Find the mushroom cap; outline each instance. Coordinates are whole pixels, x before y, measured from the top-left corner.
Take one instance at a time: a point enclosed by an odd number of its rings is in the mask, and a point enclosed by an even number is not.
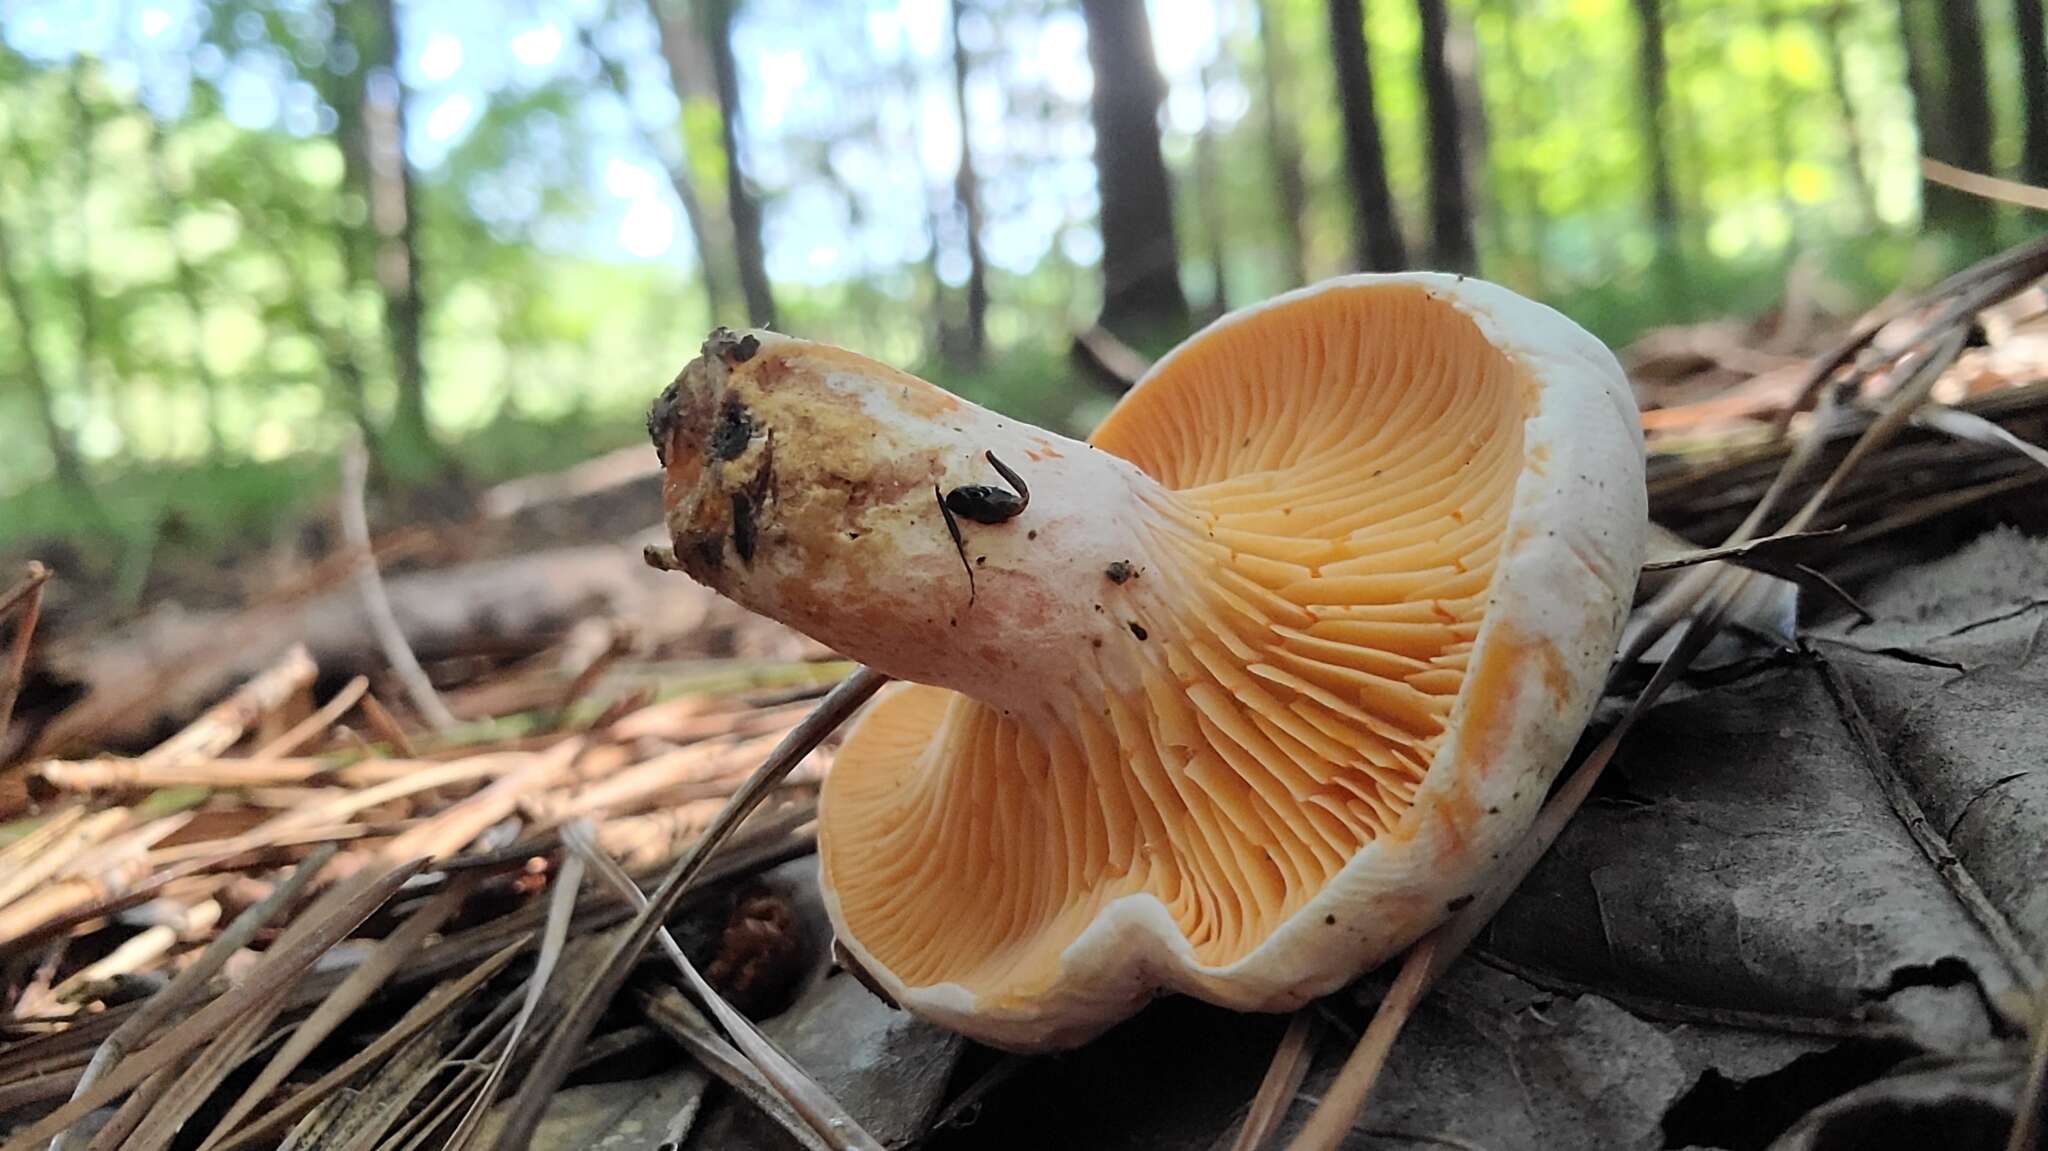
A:
[[[1592,710],[1630,602],[1647,530],[1640,425],[1624,374],[1606,347],[1560,314],[1481,280],[1430,273],[1338,278],[1223,317],[1164,357],[1110,414],[1089,443],[1143,473],[1132,494],[1059,489],[1042,465],[1032,515],[1094,517],[1093,582],[1060,590],[1110,621],[1111,641],[1065,622],[1063,653],[1020,624],[1033,653],[1009,682],[963,671],[946,686],[891,686],[851,730],[822,788],[819,841],[827,909],[851,960],[902,1006],[996,1046],[1025,1051],[1078,1044],[1169,990],[1242,1010],[1285,1011],[1339,987],[1412,942],[1475,892],[1506,847],[1526,829]],[[1028,545],[1009,534],[1003,562],[1028,563]],[[977,667],[1003,663],[1001,650],[981,647]],[[984,575],[981,614],[1001,589]]]

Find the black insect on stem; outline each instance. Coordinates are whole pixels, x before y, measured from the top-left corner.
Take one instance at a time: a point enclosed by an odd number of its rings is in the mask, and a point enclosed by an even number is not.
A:
[[[1030,503],[1029,489],[1022,477],[995,457],[992,451],[985,451],[985,458],[1014,491],[988,485],[961,485],[942,495],[934,483],[934,495],[970,583],[969,608],[973,606],[978,595],[973,564],[969,563],[965,551],[965,539],[958,522],[961,517],[986,525],[1002,524],[1021,515]]]
[[[1029,506],[1030,498],[1028,486],[1016,472],[1004,464],[991,451],[983,453],[988,462],[1015,491],[987,485],[965,485],[956,487],[946,494],[942,502],[952,515],[989,525],[999,524],[1015,518]]]

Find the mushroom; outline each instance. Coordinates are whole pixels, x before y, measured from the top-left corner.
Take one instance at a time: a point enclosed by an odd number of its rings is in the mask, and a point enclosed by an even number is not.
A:
[[[1647,529],[1639,422],[1623,372],[1600,342],[1554,311],[1474,278],[1406,274],[1338,278],[1224,317],[1159,361],[1085,444],[1021,423],[852,352],[768,332],[716,332],[651,411],[677,565],[700,582],[896,678],[850,731],[822,788],[818,835],[825,901],[841,943],[869,980],[905,1008],[996,1046],[1026,1051],[1081,1043],[1165,990],[1244,1010],[1284,1011],[1337,988],[1411,942],[1468,899],[1531,819],[1594,706],[1630,601]]]

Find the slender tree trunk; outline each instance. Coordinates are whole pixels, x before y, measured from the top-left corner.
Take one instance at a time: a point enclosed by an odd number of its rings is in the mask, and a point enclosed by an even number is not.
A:
[[[1171,190],[1161,148],[1157,116],[1164,93],[1145,5],[1131,0],[1081,0],[1095,85],[1091,106],[1100,207],[1103,291],[1102,325],[1130,340],[1144,344],[1161,335],[1177,334],[1186,327],[1189,313],[1181,283]]]
[[[71,67],[68,90],[73,132],[72,150],[76,165],[76,183],[69,209],[75,240],[76,268],[68,279],[78,320],[74,376],[74,395],[93,398],[122,432],[124,441],[130,440],[127,407],[108,379],[94,370],[100,359],[100,302],[93,269],[93,227],[87,215],[95,184],[95,121],[84,90],[85,60],[76,60]]]
[[[186,316],[193,347],[193,371],[202,388],[209,455],[218,459],[225,447],[220,380],[211,368],[205,331],[205,311],[198,277],[179,235],[177,206],[182,198],[174,187],[163,126],[153,115],[145,114],[148,156],[153,183],[165,216],[164,225],[172,258],[175,281]]]
[[[374,272],[384,299],[387,334],[390,341],[396,394],[391,433],[410,449],[438,465],[438,452],[426,412],[426,383],[422,344],[423,301],[421,264],[417,243],[417,207],[413,175],[403,147],[406,131],[405,92],[397,71],[402,49],[392,0],[372,0],[369,6],[371,51],[362,53],[366,68],[363,119],[368,147],[370,216],[378,241]]]
[[[1363,0],[1328,0],[1333,58],[1344,134],[1347,169],[1352,192],[1354,264],[1367,270],[1392,271],[1406,267],[1407,259],[1389,183],[1382,136],[1376,109],[1364,22]]]
[[[1942,0],[1938,7],[1947,75],[1946,89],[1949,96],[1949,125],[1956,163],[1973,171],[1989,173],[1992,169],[1993,120],[1979,0]]]
[[[1453,13],[1447,38],[1445,58],[1461,115],[1460,148],[1475,237],[1475,267],[1482,263],[1477,251],[1484,245],[1500,246],[1504,228],[1502,200],[1492,179],[1490,113],[1481,77],[1483,66],[1481,46],[1473,19]]]
[[[1265,86],[1264,119],[1277,202],[1282,216],[1282,253],[1289,287],[1308,282],[1307,190],[1302,168],[1302,149],[1295,123],[1291,57],[1273,0],[1258,0],[1259,38]]]
[[[1450,20],[1445,0],[1416,0],[1421,27],[1420,68],[1425,109],[1431,213],[1432,260],[1440,267],[1452,271],[1471,271],[1476,260],[1464,154],[1465,142],[1462,113],[1448,55]]]
[[[752,327],[774,327],[776,320],[775,303],[766,270],[761,211],[755,192],[746,179],[742,159],[743,111],[731,38],[737,0],[702,0],[701,9],[705,21],[704,36],[711,58],[721,116],[721,125],[726,163],[728,211],[734,230],[734,250],[743,294]]]
[[[1820,18],[1821,30],[1828,52],[1828,70],[1833,93],[1840,109],[1847,168],[1864,220],[1874,224],[1880,219],[1875,190],[1868,166],[1860,120],[1849,82],[1842,26],[1849,14],[1846,3],[1839,0],[1822,12]]]
[[[1978,172],[1989,171],[1991,130],[1989,98],[1978,0],[1900,0],[1900,29],[1923,155]],[[1922,180],[1923,216],[1929,224],[1950,229],[1978,243],[1988,243],[1994,215],[1988,202],[1931,181]]]
[[[1211,319],[1229,310],[1227,217],[1224,210],[1216,131],[1206,111],[1209,104],[1208,95],[1214,84],[1213,65],[1204,68],[1202,76],[1205,112],[1203,124],[1195,139],[1195,178],[1198,188],[1196,200],[1202,234],[1201,247],[1209,265],[1210,275],[1208,307]]]
[[[643,143],[663,167],[692,238],[711,323],[715,326],[726,313],[729,298],[722,270],[726,246],[715,241],[690,165],[687,145],[677,124],[673,144],[667,145],[636,116],[629,102],[629,83],[619,62],[600,48],[587,28],[580,33],[586,50],[596,61],[610,88],[624,107],[626,116]],[[662,53],[679,106],[687,106],[695,87],[688,51],[678,42],[685,26],[681,21],[665,19],[657,0],[649,0],[648,10],[659,31]]]
[[[369,384],[351,308],[343,308],[339,324],[331,328],[320,323],[302,288],[293,293],[302,319],[322,334],[333,380],[343,387],[343,396],[382,475],[386,475],[383,430],[370,405]],[[314,75],[322,98],[335,114],[334,139],[343,157],[343,190],[368,204],[372,182],[369,135],[364,115],[366,103],[364,69],[359,66],[340,73],[324,66]],[[341,294],[345,302],[372,280],[371,269],[376,261],[376,243],[369,225],[352,223],[345,214],[332,220],[331,235],[341,268]],[[326,53],[328,61],[362,56],[356,45],[366,37],[358,26],[359,10],[328,4],[331,31]],[[296,264],[288,240],[273,239],[278,256],[288,268]]]
[[[1919,152],[1931,155],[1933,149],[1940,147],[1946,115],[1924,43],[1925,30],[1919,26],[1917,0],[1898,0],[1898,32],[1908,90],[1912,101]],[[1931,218],[1934,214],[1941,186],[1922,181],[1923,212]]]
[[[960,155],[954,182],[954,195],[964,231],[969,267],[966,296],[963,357],[966,367],[980,367],[986,354],[986,316],[989,303],[985,256],[981,240],[982,220],[978,176],[974,160],[967,91],[972,64],[960,34],[963,0],[950,0],[954,95],[960,135]]]
[[[0,219],[0,290],[4,290],[19,349],[19,370],[28,387],[57,477],[66,487],[83,496],[89,496],[91,491],[79,454],[68,433],[57,418],[54,394],[48,372],[34,341],[34,320],[27,293],[10,239],[7,221]]]
[[[1651,214],[1661,250],[1671,255],[1678,232],[1679,214],[1670,163],[1668,133],[1669,123],[1668,64],[1665,43],[1665,26],[1662,0],[1633,0],[1638,20],[1638,80],[1643,136],[1647,155]]]
[[[2048,186],[2048,15],[2041,0],[2014,0],[2014,14],[2021,65],[2020,76],[2023,98],[2022,179],[2037,186]]]

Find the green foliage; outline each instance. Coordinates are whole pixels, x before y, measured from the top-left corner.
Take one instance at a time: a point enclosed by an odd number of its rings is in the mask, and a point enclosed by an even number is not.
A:
[[[26,18],[0,30],[0,234],[23,305],[0,307],[0,543],[79,535],[116,550],[159,531],[173,508],[180,532],[213,543],[319,506],[341,442],[364,428],[391,476],[438,476],[441,448],[392,433],[399,389],[385,228],[369,148],[381,37],[373,4],[331,0],[205,0],[192,21],[153,27],[146,3],[100,41],[28,47]],[[1678,236],[1663,245],[1649,217],[1636,0],[1452,0],[1480,96],[1471,170],[1483,273],[1556,303],[1615,343],[1663,322],[1768,309],[1802,252],[1831,269],[1845,307],[1901,280],[1929,280],[1996,237],[1923,242],[1902,35],[1938,43],[1937,29],[1901,30],[1897,5],[1771,0],[1705,6],[1662,0]],[[729,244],[721,112],[707,74],[676,93],[646,0],[491,7],[399,1],[399,76],[407,85],[428,420],[472,483],[633,440],[644,400],[689,356],[712,322],[702,267],[730,281],[730,251],[694,252],[692,232]],[[795,0],[745,0],[734,33],[747,107],[742,168],[763,199],[782,326],[907,366],[1021,418],[1084,429],[1102,404],[1068,362],[1068,335],[1092,320],[1099,298],[1080,19],[1062,0],[962,0],[990,291],[985,362],[965,365],[940,336],[964,323],[964,242],[952,185],[952,58],[944,12],[895,0],[854,0],[827,10]],[[1162,119],[1189,297],[1203,310],[1219,277],[1236,305],[1291,287],[1289,243],[1261,102],[1283,83],[1301,144],[1306,268],[1316,278],[1348,270],[1350,223],[1324,0],[1202,4],[1153,6],[1169,92]],[[1425,251],[1426,157],[1414,3],[1370,0],[1367,31],[1398,211],[1414,251]],[[660,161],[696,190],[699,229],[676,217],[667,254],[634,258],[623,247],[611,166]],[[2019,164],[2009,9],[1986,6],[1999,164]],[[554,64],[515,64],[509,44],[538,28],[561,37]],[[428,28],[464,47],[454,80],[423,66]],[[65,451],[77,457],[93,494],[63,490],[56,464]],[[1261,36],[1281,44],[1288,75],[1262,75]],[[474,106],[458,131],[433,127],[457,96]],[[704,44],[679,44],[683,76],[702,69]],[[65,25],[68,5],[41,3],[40,20]]]

